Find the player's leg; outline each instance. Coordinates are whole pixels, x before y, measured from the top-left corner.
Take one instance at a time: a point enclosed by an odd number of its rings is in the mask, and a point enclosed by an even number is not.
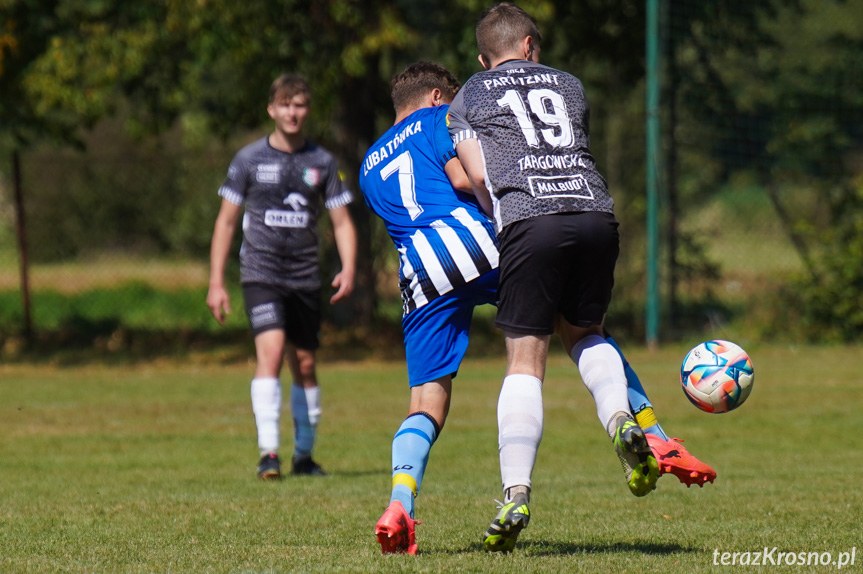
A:
[[[254,378],[251,382],[251,401],[256,423],[260,458],[257,470],[258,476],[263,479],[278,479],[281,475],[280,461],[278,455],[280,436],[279,426],[282,403],[282,391],[279,378],[283,359],[285,342],[284,321],[281,300],[278,290],[266,285],[256,284],[243,285],[244,303],[254,338],[257,360]]]
[[[629,401],[637,422],[644,429],[648,442],[659,464],[660,475],[670,473],[676,476],[680,481],[688,486],[695,484],[702,486],[706,482],[713,482],[717,476],[715,470],[689,453],[682,444],[684,440],[669,437],[661,426],[639,378],[626,359],[621,349],[606,329],[604,335],[608,343],[615,347],[622,359],[627,380]]]
[[[504,491],[504,502],[509,502],[518,487],[525,487],[528,493],[531,486],[531,478],[543,432],[542,382],[544,378],[550,335],[525,335],[505,331],[508,362],[507,369],[498,400],[498,422],[501,477]]]
[[[441,431],[446,419],[450,404],[452,377],[447,375],[436,380],[412,387],[409,414],[397,430],[392,443],[392,487],[389,505],[376,524],[375,533],[383,553],[402,553],[415,554],[419,548],[416,542],[415,527],[420,522],[414,520],[415,500],[420,491],[431,449]]]
[[[559,257],[556,218],[537,217],[511,223],[500,233],[500,274],[498,311],[495,324],[504,332],[508,358],[507,371],[499,394],[497,411],[500,467],[504,499],[502,507],[484,534],[483,545],[487,551],[513,551],[521,531],[527,526],[530,519],[529,504],[532,474],[543,432],[544,418],[542,398],[542,388],[550,336],[554,331],[554,323],[557,312],[559,286],[555,282]]]
[[[375,531],[383,553],[398,552],[416,553],[417,548],[415,534],[415,500],[419,493],[430,452],[445,423],[449,411],[452,383],[467,349],[473,310],[478,305],[496,302],[497,274],[494,270],[414,310],[403,318],[403,325],[408,374],[411,391],[408,416],[401,424],[394,437],[392,445],[392,487],[389,506],[376,525]]]
[[[292,474],[322,476],[326,474],[312,458],[313,449],[316,441],[318,425],[322,411],[320,397],[320,388],[317,382],[316,369],[316,355],[313,349],[300,349],[288,344],[286,354],[292,377],[290,400],[291,410],[294,426],[294,450],[292,460]]]
[[[521,531],[528,525],[530,518],[529,506],[532,474],[543,432],[544,418],[542,398],[542,381],[544,377],[550,335],[528,335],[504,331],[508,357],[507,373],[500,391],[497,410],[499,437],[499,453],[501,477],[504,496],[503,504],[484,535],[483,542],[485,550],[509,552],[513,550]]]
[[[614,283],[614,271],[619,250],[619,238],[616,222],[612,214],[585,212],[569,215],[559,224],[567,230],[560,249],[567,254],[568,266],[562,266],[564,286],[559,308],[560,312],[557,329],[566,351],[578,368],[584,383],[594,398],[600,422],[613,441],[631,492],[637,496],[644,496],[654,489],[659,474],[657,464],[648,444],[643,430],[635,421],[630,410],[626,377],[621,356],[602,336],[602,326]]]
[[[561,317],[558,326],[558,331],[565,350],[578,368],[585,385],[593,397],[596,404],[597,415],[603,427],[612,438],[617,428],[616,420],[620,414],[630,415],[626,381],[622,362],[615,349],[600,336],[601,331],[598,326],[588,328],[576,327]]]
[[[286,358],[292,375],[290,400],[294,429],[294,450],[292,460],[292,474],[300,475],[325,476],[326,474],[312,456],[322,411],[321,402],[321,395],[316,372],[316,350],[319,345],[318,334],[320,327],[320,293],[316,291],[297,291],[288,293],[285,303],[287,346]]]
[[[629,405],[638,423],[646,433],[653,434],[667,441],[667,436],[656,418],[652,405],[639,378],[629,363],[616,341],[606,329],[603,333],[604,338],[618,353],[622,361],[627,382]]]
[[[411,396],[409,414],[401,424],[394,437],[392,445],[392,489],[391,502],[399,500],[410,516],[414,517],[414,501],[420,490],[431,448],[442,430],[449,409],[452,386],[452,377],[448,375],[435,380],[411,388]]]
[[[593,397],[596,404],[598,418],[613,442],[625,474],[630,491],[637,496],[644,496],[653,490],[659,475],[659,469],[644,432],[631,415],[627,393],[626,380],[621,359],[613,347],[605,341],[598,326],[588,329],[576,327],[561,318],[559,329],[562,341],[567,352],[577,366],[585,385]]]
[[[257,471],[260,479],[279,479],[281,474],[278,452],[280,444],[280,417],[282,405],[282,392],[279,375],[284,353],[285,335],[281,329],[271,329],[258,334],[255,338],[257,364],[254,378],[251,383],[251,400],[256,423],[260,459]]]

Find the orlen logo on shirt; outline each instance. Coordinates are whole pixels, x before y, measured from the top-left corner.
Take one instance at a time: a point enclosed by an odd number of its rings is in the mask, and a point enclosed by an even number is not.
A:
[[[293,228],[300,228],[307,227],[309,220],[309,213],[284,210],[275,210],[271,209],[265,211],[265,216],[264,220],[265,224],[270,227]]]
[[[256,177],[257,182],[262,183],[271,183],[276,184],[280,182],[280,172],[278,164],[261,164],[257,166]]]

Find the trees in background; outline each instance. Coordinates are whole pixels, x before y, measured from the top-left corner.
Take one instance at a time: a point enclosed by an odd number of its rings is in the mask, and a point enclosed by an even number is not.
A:
[[[356,190],[356,171],[367,148],[393,119],[388,83],[393,74],[416,59],[432,59],[450,67],[462,80],[480,69],[475,54],[473,24],[486,4],[470,0],[380,2],[367,0],[271,1],[250,6],[226,0],[170,0],[158,3],[133,3],[114,0],[87,2],[71,0],[4,0],[10,9],[3,35],[13,40],[3,52],[3,61],[15,61],[14,73],[3,73],[4,85],[16,86],[0,114],[8,138],[23,145],[47,139],[66,144],[85,142],[90,128],[105,118],[122,116],[127,132],[139,140],[141,149],[129,149],[128,154],[143,154],[155,135],[163,135],[178,127],[187,148],[204,147],[207,139],[223,138],[268,124],[264,108],[267,89],[274,76],[289,70],[309,76],[314,90],[312,134],[340,157],[346,177]],[[637,45],[642,37],[637,10],[628,10],[630,21],[595,29],[572,14],[567,4],[540,0],[523,4],[549,32],[549,63],[563,65],[554,54],[584,53],[583,62],[600,53],[598,43],[613,47],[623,39],[633,49],[608,51],[605,68],[612,68],[611,58],[627,52],[632,69],[640,69]],[[374,314],[377,278],[392,249],[387,235],[361,202],[353,207],[361,238],[359,316],[366,320]],[[177,188],[176,165],[162,169],[160,194],[175,200],[162,203],[169,222],[197,225],[189,213],[200,214],[200,209],[177,207],[185,195],[192,206],[200,205],[204,192]],[[105,187],[141,190],[133,182],[115,178],[110,166],[92,193],[103,193]],[[78,241],[61,241],[58,249],[46,249],[45,257],[66,256],[79,249]],[[129,205],[140,192],[116,197],[116,213],[135,218]],[[79,185],[53,190],[54,200],[71,190],[85,195],[92,173]],[[68,199],[81,217],[93,207],[93,198]],[[14,48],[14,39],[24,35],[38,40],[28,52]],[[74,233],[81,225],[48,219],[45,226]],[[103,243],[108,236],[117,245],[116,234],[78,234],[81,240]],[[200,251],[212,223],[204,217],[197,224]],[[168,224],[163,233],[152,232],[161,248],[172,248]],[[611,2],[597,2],[598,18],[612,17],[614,10]],[[118,233],[142,227],[123,224],[111,213]],[[4,121],[12,112],[27,112],[15,124]],[[621,78],[618,86],[637,83],[637,74]],[[578,25],[579,36],[572,36],[566,28]],[[599,95],[600,108],[612,109]]]
[[[793,327],[810,338],[851,340],[863,333],[863,268],[860,264],[863,175],[863,77],[851,71],[863,67],[863,30],[855,24],[863,18],[863,3],[809,0],[750,3],[712,1],[672,2],[669,20],[671,106],[676,115],[669,141],[676,143],[674,164],[680,211],[699,204],[731,184],[744,189],[748,181],[768,198],[787,238],[801,260],[803,273],[789,282],[787,275],[765,278],[780,290],[769,289],[770,297],[758,296],[760,306],[774,309],[772,329],[780,333]],[[749,197],[727,218],[748,219],[759,198]],[[686,236],[680,247],[700,248]],[[703,257],[688,258],[703,263]],[[696,276],[703,270],[690,269]]]
[[[124,153],[145,155],[169,148],[171,163],[140,174],[89,174],[90,179],[53,192],[52,206],[71,201],[72,211],[58,207],[57,221],[72,213],[79,222],[62,222],[86,242],[87,217],[95,203],[91,180],[130,190],[147,178],[158,180],[159,190],[116,196],[116,213],[137,221],[130,202],[137,199],[162,212],[148,228],[143,222],[119,224],[111,237],[133,231],[153,236],[155,250],[186,249],[203,258],[217,203],[212,195],[225,170],[218,167],[211,180],[188,177],[188,153],[214,157],[217,143],[269,125],[264,102],[271,79],[286,70],[309,76],[314,90],[312,136],[336,153],[353,188],[363,152],[392,121],[388,79],[405,65],[423,58],[441,62],[464,80],[478,70],[473,33],[475,20],[488,3],[477,0],[274,0],[244,4],[226,0],[166,0],[159,2],[60,0],[0,0],[0,147],[8,149],[52,141],[79,147],[90,141],[90,151],[111,147],[95,142],[92,127],[104,130],[108,118],[132,139]],[[667,151],[671,169],[665,171],[672,216],[704,203],[742,174],[750,175],[771,201],[808,271],[800,289],[824,315],[816,301],[840,298],[851,308],[860,302],[861,278],[842,275],[850,268],[861,269],[849,251],[830,246],[859,237],[863,117],[861,2],[804,0],[740,1],[675,0],[664,2]],[[617,212],[626,230],[618,293],[638,293],[643,271],[644,167],[643,99],[645,3],[639,0],[530,0],[519,4],[537,17],[544,36],[543,62],[574,72],[585,83],[592,107],[592,146],[617,200]],[[368,321],[375,313],[378,278],[395,272],[388,236],[360,202],[353,207],[361,238],[360,292],[354,310],[358,319]],[[687,279],[673,267],[705,259],[696,239],[672,241],[670,291]],[[63,239],[64,257],[78,244]],[[844,312],[829,314],[834,325],[848,315]],[[228,159],[210,157],[215,165]],[[91,241],[107,241],[94,233]]]

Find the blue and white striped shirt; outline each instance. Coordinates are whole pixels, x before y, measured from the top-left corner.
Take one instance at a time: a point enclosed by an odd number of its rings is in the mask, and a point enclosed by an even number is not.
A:
[[[418,110],[388,130],[367,152],[360,173],[360,185],[367,203],[374,213],[382,218],[400,256],[400,285],[405,315],[435,298],[498,267],[498,250],[494,224],[483,214],[473,196],[454,190],[444,171],[445,164],[456,156],[445,122],[448,105]]]

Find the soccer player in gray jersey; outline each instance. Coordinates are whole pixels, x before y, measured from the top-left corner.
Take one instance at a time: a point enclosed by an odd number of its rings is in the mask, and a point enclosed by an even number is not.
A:
[[[279,424],[282,402],[280,375],[283,360],[287,359],[292,376],[290,402],[295,431],[292,474],[325,475],[311,456],[321,409],[314,353],[319,345],[321,283],[318,256],[318,221],[321,199],[329,212],[342,269],[330,283],[336,291],[329,300],[332,304],[347,298],[353,291],[357,242],[355,229],[347,207],[354,197],[344,186],[331,153],[303,136],[303,129],[310,105],[310,88],[303,77],[283,74],[272,83],[267,110],[276,127],[271,134],[241,149],[230,164],[227,177],[218,194],[223,198],[212,237],[210,279],[207,304],[215,319],[222,324],[231,306],[224,281],[225,268],[237,222],[242,212],[243,241],[240,251],[240,268],[244,302],[254,338],[257,363],[251,386],[252,407],[256,422],[260,455],[257,472],[261,479],[280,479]]]
[[[500,241],[499,308],[496,323],[504,332],[509,360],[498,403],[499,451],[504,504],[483,537],[486,551],[511,551],[531,516],[528,508],[532,473],[543,430],[542,385],[551,333],[557,332],[596,403],[598,416],[618,452],[631,492],[640,497],[653,490],[660,471],[644,433],[631,414],[623,363],[615,348],[603,337],[603,320],[610,301],[619,240],[611,196],[589,150],[588,106],[581,83],[570,74],[538,64],[541,37],[533,18],[513,4],[501,3],[486,10],[477,23],[476,32],[480,63],[486,71],[471,76],[456,97],[449,111],[449,125],[458,156],[484,209],[495,217]]]

